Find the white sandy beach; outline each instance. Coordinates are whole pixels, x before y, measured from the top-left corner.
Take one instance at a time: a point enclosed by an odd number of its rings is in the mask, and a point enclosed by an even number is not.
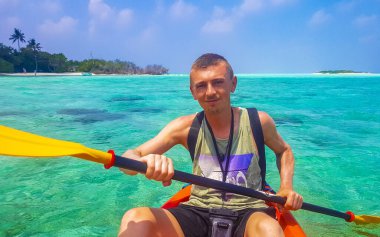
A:
[[[41,73],[6,73],[0,73],[0,76],[12,76],[21,77],[26,76],[24,77],[39,76],[82,76],[83,74],[83,72],[74,72],[56,73],[45,73],[41,72]]]

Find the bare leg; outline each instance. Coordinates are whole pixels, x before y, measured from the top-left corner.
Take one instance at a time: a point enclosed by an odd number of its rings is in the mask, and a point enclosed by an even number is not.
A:
[[[251,236],[260,237],[284,237],[284,234],[282,229],[278,222],[267,214],[260,212],[254,212],[250,217],[247,222],[244,237],[253,237]]]
[[[139,207],[130,210],[125,213],[122,219],[119,234],[120,237],[136,236],[140,236],[142,237],[146,236],[169,237],[183,237],[184,235],[180,226],[175,217],[168,211],[164,209],[158,208]]]

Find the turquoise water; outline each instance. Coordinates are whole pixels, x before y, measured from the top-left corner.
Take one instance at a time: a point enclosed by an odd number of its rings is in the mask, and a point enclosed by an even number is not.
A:
[[[380,215],[380,144],[380,75],[364,76],[330,75],[240,75],[238,82],[238,87],[232,98],[234,106],[256,107],[269,113],[275,120],[282,136],[292,146],[296,159],[294,183],[296,190],[302,194],[307,202],[343,211],[350,210],[358,214]],[[24,78],[0,77],[0,124],[51,137],[78,142],[100,150],[114,149],[119,155],[125,150],[136,146],[155,135],[163,126],[176,117],[201,110],[188,91],[188,75],[161,76],[28,77]],[[115,236],[118,231],[119,221],[126,210],[138,206],[151,206],[158,207],[183,185],[175,181],[171,187],[163,188],[160,183],[144,179],[142,175],[131,177],[124,175],[116,169],[106,170],[100,165],[74,158],[67,157],[58,159],[28,159],[0,157],[0,236]],[[348,224],[343,220],[301,210],[294,214],[309,236],[380,236],[380,227],[375,225],[359,226]],[[186,150],[178,146],[166,154],[174,159],[176,169],[191,172],[191,162]],[[268,180],[276,190],[279,185],[279,177],[275,167],[274,156],[268,152]]]

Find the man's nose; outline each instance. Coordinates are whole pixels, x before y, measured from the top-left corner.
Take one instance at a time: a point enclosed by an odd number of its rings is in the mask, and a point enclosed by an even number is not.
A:
[[[207,96],[214,95],[216,92],[212,84],[213,83],[209,83],[207,86],[206,94]]]

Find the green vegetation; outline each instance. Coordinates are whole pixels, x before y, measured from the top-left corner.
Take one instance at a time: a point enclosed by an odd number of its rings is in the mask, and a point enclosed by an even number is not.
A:
[[[17,41],[19,52],[20,50],[20,41],[23,42],[25,42],[25,37],[24,33],[22,33],[19,29],[15,28],[14,31],[14,32],[9,39],[10,40],[12,40],[12,44],[13,43]]]
[[[18,48],[17,50],[0,42],[0,73],[31,72],[49,72],[53,73],[72,72],[89,72],[97,74],[153,74],[157,75],[166,74],[170,70],[160,65],[149,65],[144,68],[139,67],[132,62],[118,60],[110,61],[99,59],[87,59],[82,61],[68,60],[65,55],[61,53],[57,54],[53,54],[43,51],[41,51],[42,47],[35,39],[28,39],[26,47],[20,47],[20,43],[25,43],[25,35],[18,29],[14,29],[14,32],[9,39],[13,43],[17,42]]]
[[[321,71],[318,73],[333,74],[348,73],[359,73],[361,72],[357,72],[350,70],[324,70],[326,71]]]

